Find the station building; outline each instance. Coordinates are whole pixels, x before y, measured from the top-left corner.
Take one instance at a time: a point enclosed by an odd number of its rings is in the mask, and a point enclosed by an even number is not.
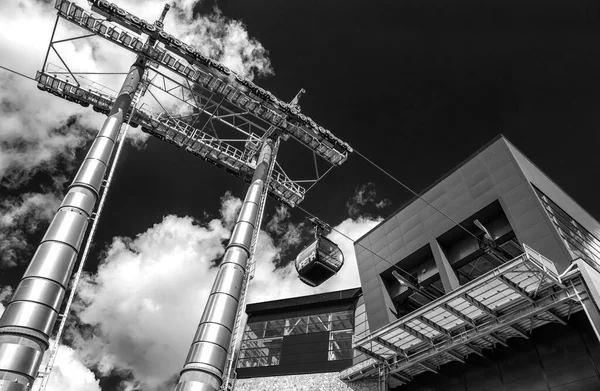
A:
[[[311,296],[250,305],[246,308],[249,316],[237,370],[239,390],[421,390],[425,391],[484,390],[600,390],[600,311],[600,224],[563,191],[505,138],[499,136],[460,165],[390,216],[354,243],[362,288]]]

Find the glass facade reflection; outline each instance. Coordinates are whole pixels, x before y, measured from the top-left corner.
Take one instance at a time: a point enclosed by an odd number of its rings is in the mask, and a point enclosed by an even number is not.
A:
[[[281,319],[262,321],[249,321],[246,327],[239,357],[238,368],[248,368],[280,365],[283,350],[284,340],[289,340],[287,346],[294,343],[294,336],[298,336],[316,333],[328,333],[329,342],[326,360],[331,361],[352,359],[353,354],[352,343],[352,336],[354,325],[354,310],[349,310],[292,317]]]
[[[600,266],[600,240],[588,231],[534,185],[534,188],[543,204],[547,213],[557,229],[559,233],[574,257],[579,257]]]

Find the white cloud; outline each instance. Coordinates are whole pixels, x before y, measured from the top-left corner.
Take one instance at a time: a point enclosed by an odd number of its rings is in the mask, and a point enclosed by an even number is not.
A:
[[[361,216],[368,216],[368,213],[365,213],[364,209],[368,206],[372,205],[377,209],[381,209],[391,205],[391,201],[385,198],[377,201],[377,192],[374,183],[368,182],[359,186],[355,190],[355,194],[347,201],[346,205],[349,215],[353,218],[358,218]]]
[[[70,330],[77,353],[88,366],[93,366],[103,375],[120,373],[129,378],[120,386],[129,390],[142,388],[149,391],[169,389],[181,369],[216,274],[213,261],[224,253],[224,241],[230,234],[227,224],[239,208],[240,200],[227,193],[222,198],[221,217],[203,225],[188,217],[166,216],[163,220],[135,238],[115,238],[108,248],[96,274],[83,279],[75,312],[84,328]],[[257,255],[258,262],[255,277],[250,286],[249,302],[271,300],[351,288],[360,286],[352,242],[334,231],[330,236],[343,250],[346,258],[345,265],[337,275],[317,288],[312,288],[299,281],[293,264],[276,269],[274,262],[281,250],[270,235],[261,230]],[[334,228],[355,239],[376,225],[378,221],[361,218],[356,220],[348,219]]]
[[[47,391],[101,391],[100,385],[93,372],[84,365],[81,360],[76,351],[68,346],[60,345],[58,351],[53,369],[46,388]]]
[[[85,108],[38,90],[35,82],[0,69],[0,118],[0,183],[17,187],[28,181],[34,173],[41,169],[48,171],[55,167],[61,157],[66,162],[73,162],[76,149],[84,145],[100,126],[105,117],[89,108]],[[258,75],[265,75],[273,73],[266,51],[256,39],[251,38],[241,22],[227,19],[217,8],[213,14],[194,18],[192,11],[196,1],[179,0],[168,14],[165,23],[165,29],[188,43],[195,44],[208,55],[240,74],[251,79]],[[4,33],[0,34],[0,65],[33,77],[42,64],[55,18],[54,1],[42,2],[31,0],[9,0],[0,2],[0,24]],[[126,72],[134,59],[133,54],[99,38],[94,38],[60,43],[55,45],[61,56],[73,71],[100,72]],[[120,6],[135,14],[152,21],[159,16],[164,5],[162,0],[139,1],[133,0],[118,1]],[[61,19],[55,40],[80,35],[84,31]],[[98,76],[88,75],[88,79],[98,82],[114,90],[118,90],[123,75]],[[148,136],[138,129],[132,129],[129,134],[129,141],[141,148]],[[59,59],[51,51],[49,61],[65,69]],[[161,102],[170,108],[174,102]],[[87,10],[88,5],[77,2]],[[148,103],[151,99],[146,97],[144,101]]]
[[[221,196],[221,207],[220,212],[223,219],[224,224],[228,229],[232,228],[235,222],[242,205],[242,200],[239,198],[233,196],[228,190],[222,198]]]
[[[306,234],[304,222],[296,224],[291,221],[291,214],[287,206],[281,205],[275,208],[275,212],[267,223],[266,226],[266,232],[272,236],[274,243],[274,245],[278,250],[274,260],[277,265],[288,262],[286,258],[291,250],[295,249],[302,241],[304,237],[308,237]]]
[[[7,286],[0,288],[0,316],[2,315],[5,309],[4,305],[3,303],[7,301],[11,295],[12,295],[13,291],[11,286]]]
[[[35,232],[39,224],[50,220],[60,204],[60,199],[53,193],[25,193],[19,197],[13,198],[5,198],[0,205],[0,268],[16,266],[19,262],[28,261],[25,259],[20,259],[19,255],[30,246],[27,240],[27,234]]]
[[[75,344],[90,364],[95,363],[103,374],[113,371],[129,371],[146,389],[157,390],[181,369],[188,349],[201,315],[216,272],[212,261],[224,253],[223,242],[231,233],[217,218],[204,227],[189,217],[177,217],[171,215],[134,239],[115,238],[109,247],[96,275],[84,279],[80,289],[81,302],[76,311],[82,323],[94,326],[94,337],[78,336]],[[239,201],[229,196],[223,198],[222,216],[230,216],[239,205]]]
[[[50,378],[45,391],[101,391],[99,382],[95,377],[94,373],[83,364],[76,351],[67,346],[60,345]],[[5,309],[3,304],[12,294],[12,289],[9,285],[0,289],[0,317]],[[40,369],[45,368],[49,355],[49,350],[45,355]],[[49,341],[52,347],[54,340]]]

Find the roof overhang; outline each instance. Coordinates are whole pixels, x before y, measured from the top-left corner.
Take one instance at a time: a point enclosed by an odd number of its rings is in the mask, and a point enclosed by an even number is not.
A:
[[[579,275],[570,276],[568,281],[562,281],[553,262],[524,244],[525,253],[434,301],[364,337],[353,341],[353,347],[370,358],[341,372],[339,377],[347,382],[369,377],[376,377],[381,369],[397,384],[410,382],[413,377],[423,372],[436,372],[440,365],[454,361],[464,362],[466,356],[473,354],[482,355],[482,350],[492,348],[499,344],[506,346],[506,340],[514,337],[527,338],[533,329],[551,322],[565,323],[570,314],[582,310],[578,296],[587,295]]]

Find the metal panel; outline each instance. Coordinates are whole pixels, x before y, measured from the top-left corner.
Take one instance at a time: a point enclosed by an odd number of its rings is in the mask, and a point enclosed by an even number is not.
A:
[[[256,220],[257,222],[256,218],[258,211],[258,205],[254,203],[248,203],[244,204],[241,209],[237,221],[244,221],[253,224]]]
[[[106,164],[98,160],[92,159],[86,159],[79,170],[71,186],[75,186],[78,185],[86,187],[90,187],[99,193],[102,182],[104,178],[106,168]]]
[[[90,149],[88,153],[86,158],[102,161],[106,166],[110,158],[111,153],[114,146],[114,141],[108,138],[104,137],[96,138]]]
[[[22,280],[16,289],[11,301],[13,302],[22,301],[29,301],[44,304],[58,311],[64,296],[64,290],[62,286],[53,281],[41,278],[27,278]]]
[[[200,323],[209,322],[219,323],[227,327],[232,327],[236,315],[235,311],[224,311],[225,308],[237,308],[237,300],[229,295],[220,293],[215,293],[210,296],[206,304],[206,309],[200,322]]]
[[[0,380],[0,389],[4,390],[5,391],[28,391],[29,386],[27,385],[6,380]]]
[[[12,302],[8,304],[3,315],[0,319],[0,328],[5,327],[23,327],[39,331],[49,337],[53,326],[56,320],[57,314],[54,310],[44,305],[31,302],[23,302]]]
[[[236,225],[233,231],[230,241],[231,243],[235,243],[237,245],[242,245],[249,250],[252,238],[254,228],[252,224],[243,221],[239,221]]]
[[[189,365],[197,362],[202,363],[206,363],[218,369],[224,367],[226,358],[227,352],[224,348],[215,344],[208,342],[199,342],[193,344],[186,359],[186,363],[189,363],[182,369],[185,371]]]
[[[42,353],[36,349],[31,347],[18,344],[6,343],[2,343],[0,346],[0,358],[4,358],[0,362],[0,370],[21,373],[29,376],[33,378],[36,374],[36,370],[42,358]]]
[[[78,209],[72,208],[62,208],[57,213],[51,223],[42,240],[42,242],[53,241],[64,243],[69,245],[76,249],[80,248],[87,227],[88,219],[86,215]]]
[[[78,208],[86,212],[90,216],[94,208],[96,201],[96,195],[92,193],[92,192],[85,188],[76,188],[70,190],[65,197],[62,203],[61,202],[61,207],[69,206]]]
[[[199,326],[194,337],[194,341],[204,340],[208,340],[213,341],[220,346],[227,347],[230,341],[231,335],[231,331],[224,326],[220,324],[214,323],[204,323]]]
[[[77,254],[73,247],[59,242],[43,242],[37,249],[24,275],[24,278],[37,276],[53,280],[59,283],[65,288],[67,284],[76,259]]]
[[[241,266],[233,263],[227,263],[220,268],[213,287],[213,292],[221,292],[234,297],[239,297],[240,292],[244,275],[244,271]]]

